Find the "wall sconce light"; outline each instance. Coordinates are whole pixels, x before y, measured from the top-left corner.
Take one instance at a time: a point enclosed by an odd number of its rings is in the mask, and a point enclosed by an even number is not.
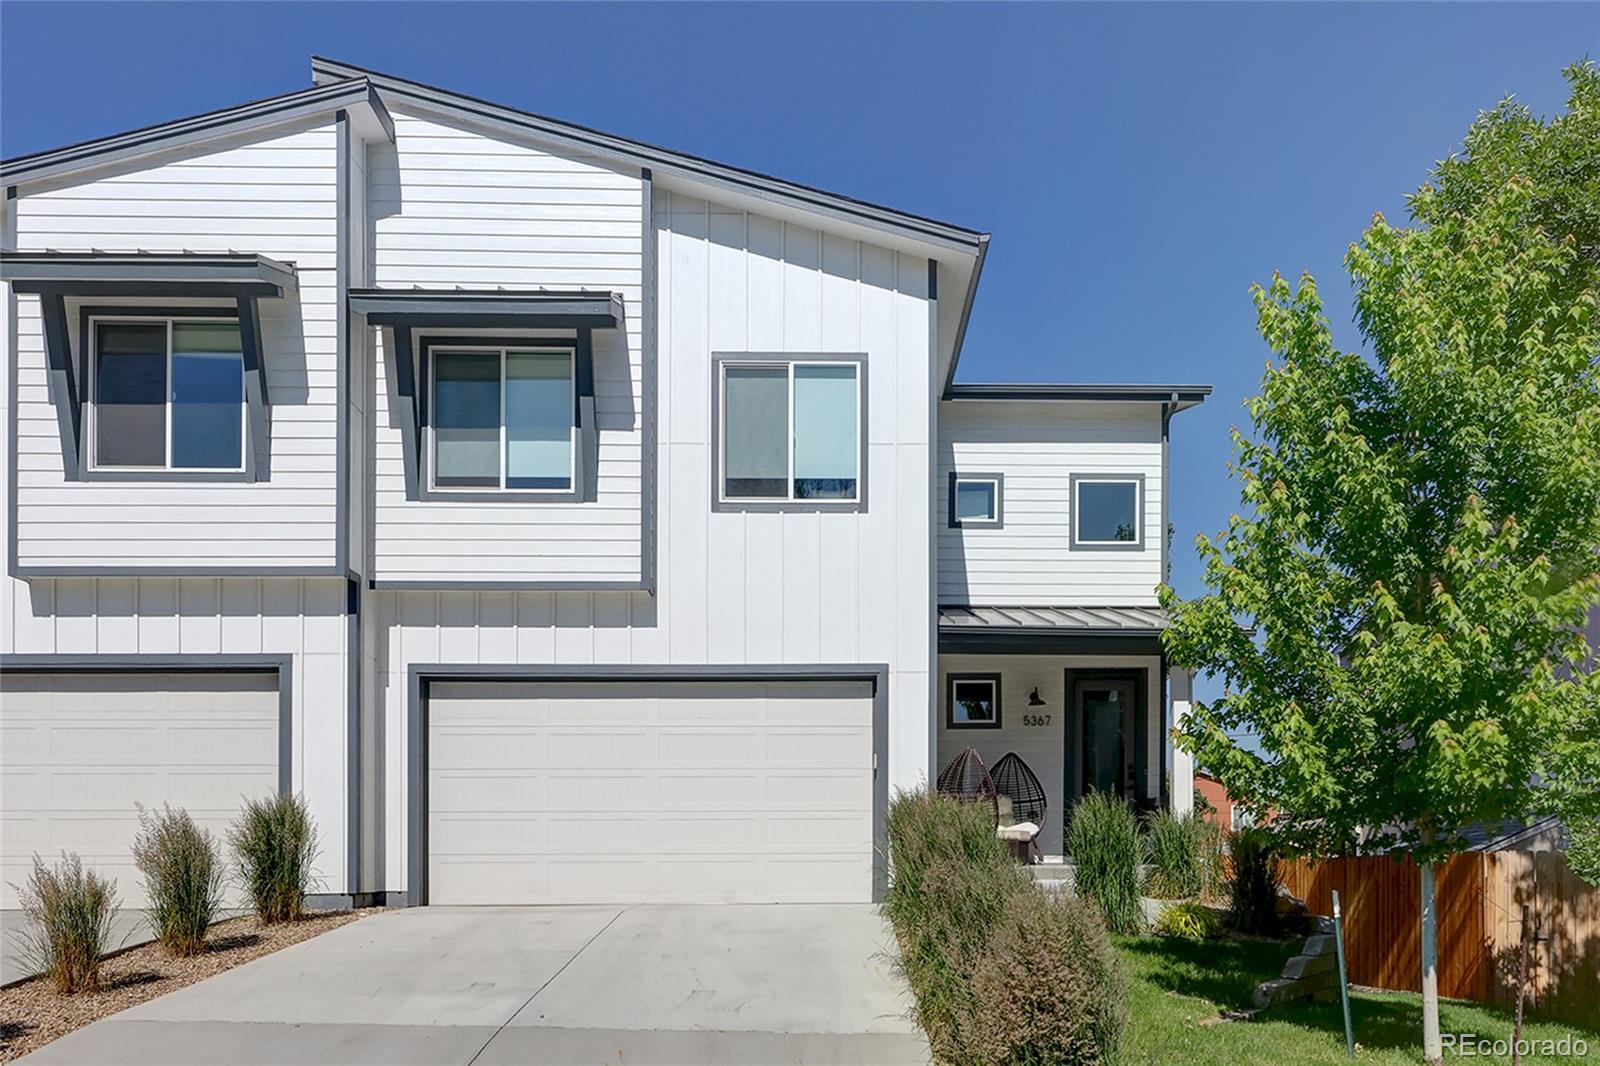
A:
[[[1036,685],[1030,694],[1028,701],[1028,706],[1033,707],[1044,707],[1045,703],[1040,696]]]

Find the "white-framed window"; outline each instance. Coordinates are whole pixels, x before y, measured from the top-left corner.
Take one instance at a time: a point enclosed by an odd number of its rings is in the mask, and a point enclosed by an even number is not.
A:
[[[863,440],[863,365],[852,360],[723,360],[718,362],[718,500],[730,504],[859,504],[863,498],[862,444]]]
[[[950,478],[948,507],[950,527],[997,526],[1001,525],[1003,477],[997,474],[970,474],[952,473]]]
[[[242,341],[237,317],[108,315],[90,317],[89,400],[86,411],[91,470],[243,472],[246,414]]]
[[[999,728],[1001,724],[1001,707],[1000,698],[1001,678],[999,674],[948,674],[947,678],[946,723],[948,729],[979,728]]]
[[[531,344],[527,346],[443,346],[430,348],[428,440],[430,484],[435,491],[505,491],[566,494],[575,488],[577,442],[575,355],[573,348]]]
[[[1093,550],[1108,549],[1135,549],[1143,547],[1144,502],[1143,477],[1138,475],[1073,475],[1071,479],[1071,543],[1073,548]]]

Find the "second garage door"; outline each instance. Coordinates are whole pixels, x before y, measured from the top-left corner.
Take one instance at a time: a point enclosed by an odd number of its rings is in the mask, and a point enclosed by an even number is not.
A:
[[[710,901],[870,901],[873,877],[873,700],[870,682],[635,682],[608,683],[434,682],[428,699],[427,897],[434,904]]]

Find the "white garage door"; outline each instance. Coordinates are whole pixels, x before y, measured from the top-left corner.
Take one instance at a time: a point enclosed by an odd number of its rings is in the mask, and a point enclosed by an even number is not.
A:
[[[165,803],[185,809],[222,842],[226,826],[237,814],[242,796],[261,797],[278,789],[278,698],[276,673],[205,674],[89,673],[0,674],[0,909],[18,905],[12,885],[26,882],[35,852],[51,863],[64,851],[77,853],[87,867],[114,878],[124,907],[144,905],[141,879],[129,848],[138,830],[137,803],[154,809]]]
[[[873,838],[872,694],[868,683],[662,682],[586,683],[433,683],[428,704],[428,899],[437,905],[618,901],[870,901],[872,892]]]

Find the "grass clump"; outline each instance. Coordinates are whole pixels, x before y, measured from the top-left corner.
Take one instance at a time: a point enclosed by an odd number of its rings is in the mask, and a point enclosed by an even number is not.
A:
[[[317,831],[304,798],[287,793],[247,802],[227,834],[237,862],[240,880],[262,924],[297,920],[304,912],[305,900],[314,883],[312,869],[317,850]]]
[[[1121,1033],[1125,994],[1121,970],[1096,911],[1079,903],[1046,897],[995,837],[992,810],[925,791],[900,793],[889,806],[887,828],[893,877],[883,905],[901,945],[902,965],[916,997],[916,1011],[939,1061],[956,1064],[1099,1063],[1113,1055]]]
[[[1164,808],[1146,816],[1145,854],[1150,868],[1145,887],[1148,895],[1161,899],[1189,899],[1201,895],[1205,884],[1205,840],[1207,824],[1194,813],[1177,815]]]
[[[1276,843],[1268,831],[1259,827],[1238,830],[1232,835],[1230,843],[1232,874],[1229,881],[1231,914],[1234,927],[1243,932],[1268,936],[1277,934],[1280,925],[1277,907],[1281,884],[1280,859]]]
[[[19,889],[19,902],[26,923],[17,938],[23,960],[30,968],[44,975],[58,994],[99,991],[101,984],[101,960],[109,946],[112,924],[118,911],[114,882],[84,868],[78,855],[64,853],[60,863],[47,867],[36,854],[28,883]]]
[[[133,858],[144,878],[149,920],[163,949],[173,957],[189,957],[203,951],[206,933],[222,903],[223,862],[213,836],[196,824],[186,810],[165,807],[158,813],[140,809],[140,831],[133,844]]]
[[[1075,864],[1076,891],[1098,907],[1106,927],[1113,933],[1125,934],[1139,931],[1143,925],[1138,868],[1143,848],[1135,815],[1125,802],[1110,794],[1093,791],[1082,798],[1073,809],[1067,844]]]
[[[1154,930],[1158,935],[1197,942],[1206,940],[1220,933],[1221,923],[1217,913],[1197,901],[1191,900],[1166,908],[1155,923]]]

